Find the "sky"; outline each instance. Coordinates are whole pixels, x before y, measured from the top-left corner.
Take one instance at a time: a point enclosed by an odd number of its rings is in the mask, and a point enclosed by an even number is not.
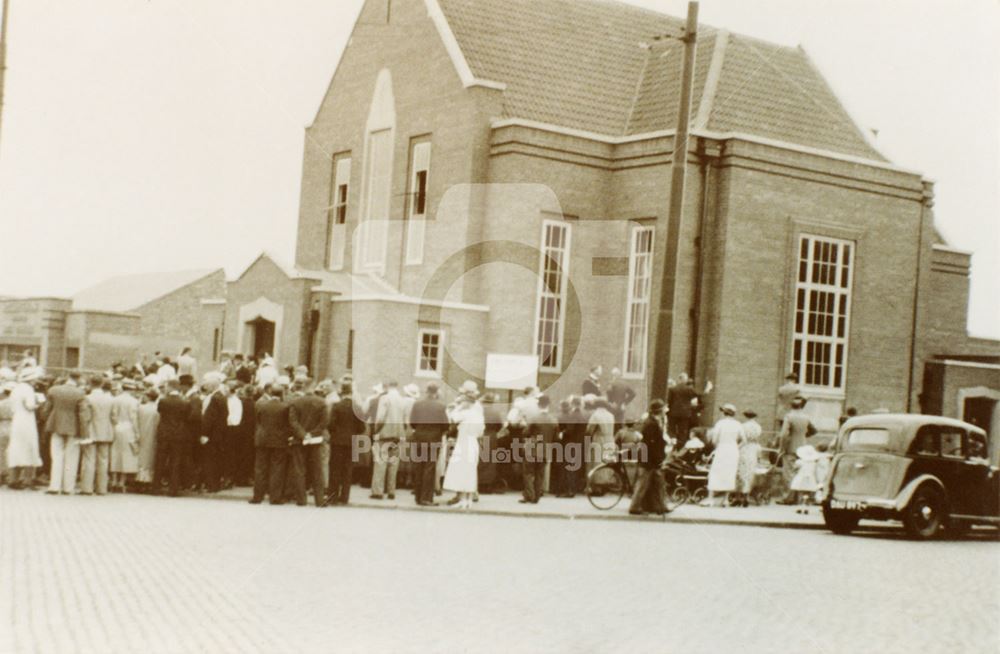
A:
[[[264,248],[292,262],[298,210],[304,127],[312,121],[363,0],[98,0],[82,3],[59,0],[10,0],[6,91],[0,146],[0,295],[67,295],[114,274],[222,267],[235,276]],[[878,146],[896,164],[919,171],[936,183],[935,215],[939,229],[952,246],[974,252],[969,327],[974,335],[1000,337],[1000,63],[1000,4],[994,0],[702,0],[701,22],[772,41],[805,48],[862,127],[878,130]],[[687,2],[676,0],[635,0],[631,3],[683,17]]]

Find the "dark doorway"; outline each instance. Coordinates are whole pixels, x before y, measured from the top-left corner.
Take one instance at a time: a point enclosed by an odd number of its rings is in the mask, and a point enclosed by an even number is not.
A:
[[[252,354],[259,358],[266,354],[274,355],[275,323],[260,317],[247,323],[253,340]]]
[[[997,400],[987,397],[971,397],[964,400],[964,420],[983,429],[990,435],[993,413],[996,407]]]

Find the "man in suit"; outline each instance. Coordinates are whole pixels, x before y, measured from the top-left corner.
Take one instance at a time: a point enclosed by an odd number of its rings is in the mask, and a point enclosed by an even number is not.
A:
[[[250,504],[261,504],[266,493],[272,505],[284,504],[284,488],[289,456],[289,447],[292,436],[292,430],[289,418],[289,405],[283,398],[284,389],[274,385],[267,385],[255,408],[256,419],[254,492]],[[301,504],[305,504],[305,490],[300,486],[296,491],[297,499]]]
[[[80,450],[79,441],[86,435],[82,421],[86,396],[83,390],[79,387],[80,375],[73,371],[65,383],[55,386],[49,390],[48,397],[51,406],[45,429],[51,434],[50,447],[50,483],[47,492],[51,494],[73,494],[80,460]]]
[[[798,381],[798,376],[794,371],[785,376],[785,382],[777,391],[777,404],[776,421],[780,430],[785,416],[792,408],[792,404],[795,399],[800,396],[801,390]]]
[[[191,404],[185,393],[191,389],[177,380],[171,380],[167,385],[166,395],[160,399],[157,408],[160,418],[157,430],[156,451],[156,461],[153,485],[154,493],[160,494],[164,477],[169,480],[169,495],[175,498],[179,494],[185,470],[193,443],[191,432]]]
[[[663,503],[663,488],[664,480],[659,471],[665,457],[666,441],[664,437],[666,419],[665,412],[666,404],[661,400],[654,400],[650,405],[648,415],[642,427],[642,442],[645,456],[641,462],[642,472],[633,495],[629,513],[635,515],[641,515],[646,512],[662,514],[667,511]]]
[[[296,470],[303,470],[307,484],[312,490],[317,508],[326,506],[326,492],[330,450],[328,429],[329,415],[325,400],[316,392],[314,382],[307,378],[300,381],[303,393],[290,402],[289,417],[294,439],[292,450]],[[322,443],[306,445],[304,441],[321,437]]]
[[[191,443],[188,460],[183,466],[186,477],[183,481],[184,485],[199,490],[203,467],[202,462],[202,447],[203,443],[202,420],[203,407],[202,402],[203,394],[192,375],[179,375],[178,380],[185,393],[184,397],[187,402],[189,410],[187,424],[189,442]]]
[[[414,403],[410,411],[409,425],[413,431],[413,450],[411,457],[415,464],[413,472],[414,482],[414,492],[416,503],[421,506],[430,506],[434,504],[435,481],[437,465],[437,458],[442,436],[448,431],[449,422],[445,406],[438,398],[438,385],[431,383],[426,386],[424,397]]]
[[[226,389],[222,384],[221,376],[217,373],[208,373],[203,386],[207,393],[202,397],[200,406],[201,422],[199,438],[201,458],[201,481],[209,493],[219,492],[221,484],[222,464],[226,457],[225,444],[228,439],[228,402],[226,396]]]
[[[588,377],[582,382],[581,389],[581,394],[584,396],[591,395],[598,396],[602,394],[600,383],[600,379],[603,373],[603,369],[601,365],[595,365],[590,370]]]
[[[697,412],[697,405],[700,399],[694,388],[694,381],[685,373],[681,373],[678,378],[678,383],[668,390],[667,405],[669,410],[668,417],[668,424],[670,435],[682,446],[687,441],[689,432],[692,425],[692,421]]]
[[[81,494],[88,495],[103,495],[107,494],[111,444],[114,439],[113,425],[111,419],[113,400],[111,393],[112,383],[107,380],[96,380],[93,384],[93,389],[87,397],[85,414],[87,427],[87,438],[81,452]]]
[[[549,397],[543,394],[537,398],[538,411],[529,418],[524,442],[522,467],[523,473],[523,498],[518,502],[537,504],[543,493],[545,472],[548,450],[553,443],[557,440],[559,428],[558,421],[549,412],[551,401]]]
[[[796,473],[797,449],[807,443],[807,439],[816,433],[817,431],[803,410],[807,400],[800,396],[793,399],[790,404],[790,410],[784,416],[778,440],[779,458],[781,462],[783,479],[789,491],[785,498],[780,503],[785,504],[796,504],[796,493],[790,490],[791,482]]]
[[[612,412],[615,417],[615,433],[623,427],[627,406],[635,398],[636,394],[634,390],[622,380],[622,374],[620,368],[613,368],[611,372],[612,377],[612,381],[607,390],[606,395],[608,401],[612,408]]]
[[[371,499],[382,499],[383,493],[387,493],[389,499],[395,499],[396,482],[399,464],[399,442],[406,437],[406,403],[399,390],[397,382],[391,381],[386,384],[386,392],[378,401],[375,422],[372,433],[373,472],[371,486]]]
[[[351,382],[342,382],[339,391],[340,399],[330,407],[328,429],[330,435],[329,494],[328,502],[333,505],[348,505],[351,488],[354,458],[353,444],[355,436],[363,435],[365,428],[365,423],[361,409],[356,403],[353,394],[353,388]]]

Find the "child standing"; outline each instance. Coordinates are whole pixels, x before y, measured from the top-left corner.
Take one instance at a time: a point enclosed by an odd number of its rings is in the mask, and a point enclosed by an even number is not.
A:
[[[797,460],[795,464],[797,471],[790,485],[790,489],[796,494],[798,508],[795,513],[802,514],[808,514],[807,504],[818,489],[817,476],[817,466],[820,456],[816,449],[810,445],[803,445],[796,450]]]

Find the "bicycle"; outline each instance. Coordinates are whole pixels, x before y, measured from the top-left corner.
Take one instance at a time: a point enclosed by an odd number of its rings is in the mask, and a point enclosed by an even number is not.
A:
[[[614,461],[600,464],[588,473],[588,480],[586,494],[589,502],[598,510],[609,510],[618,505],[623,497],[627,494],[631,496],[635,490],[628,472],[624,455],[630,452],[626,449],[618,449]],[[683,494],[675,494],[675,482],[665,477],[663,487],[663,504],[669,513],[685,501]],[[656,473],[666,477],[668,472],[665,464],[658,469]]]

